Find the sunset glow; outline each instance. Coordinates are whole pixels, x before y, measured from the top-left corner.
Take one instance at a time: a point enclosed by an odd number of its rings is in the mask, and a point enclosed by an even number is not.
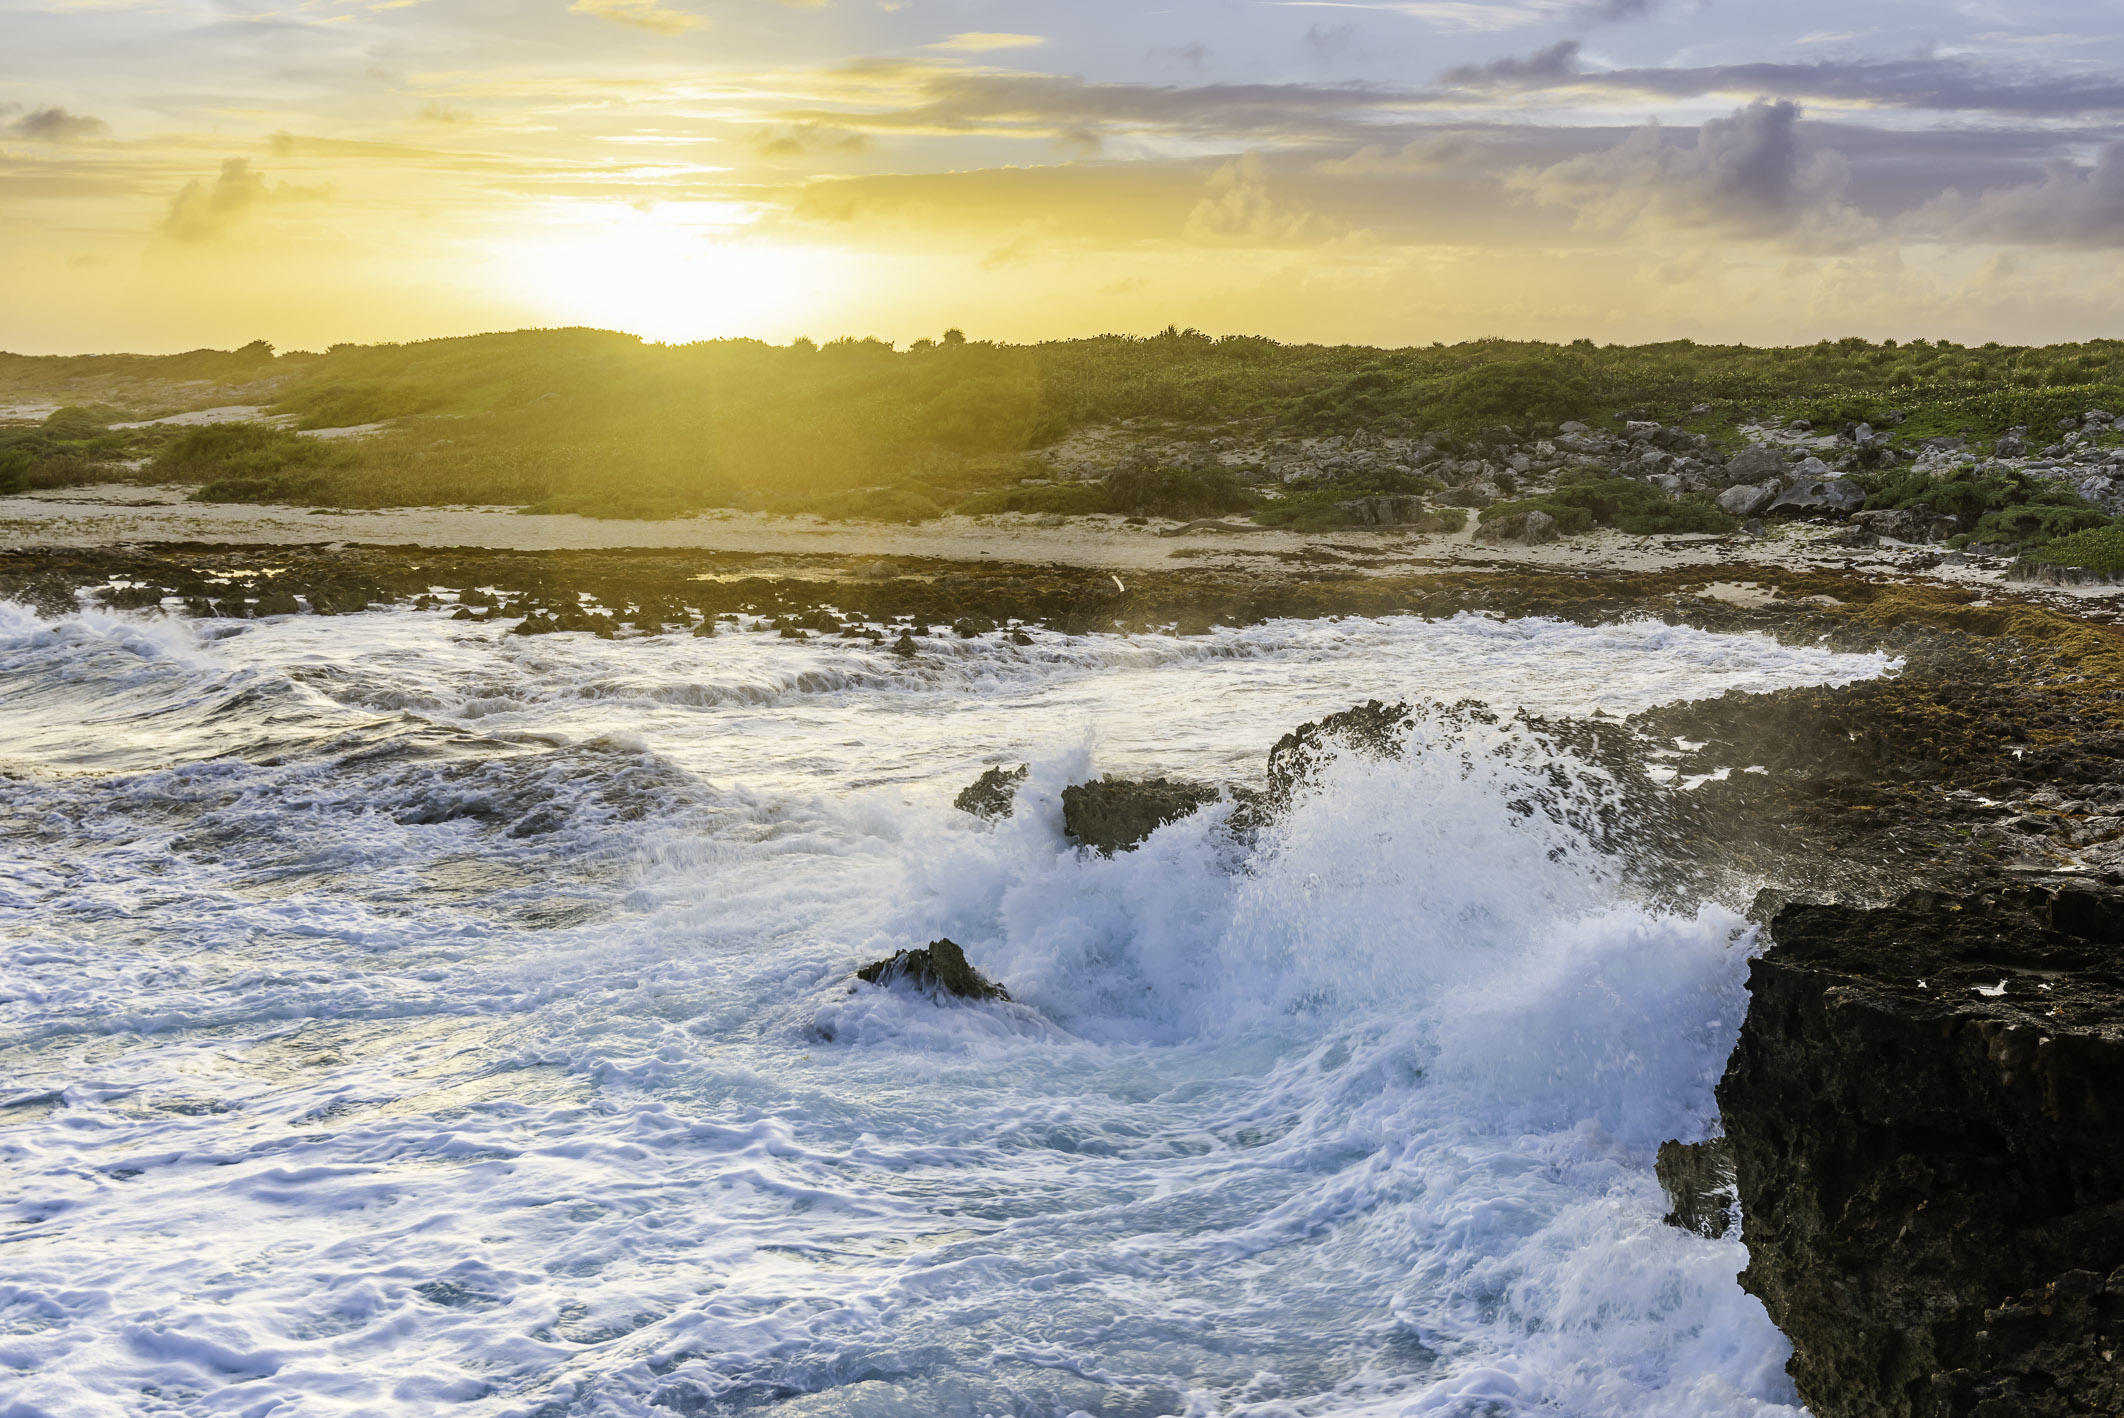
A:
[[[151,4],[13,0],[0,20],[0,287],[9,349],[176,348],[265,337],[291,347],[578,321],[664,338],[873,335],[903,343],[954,326],[1013,341],[1187,323],[1301,339],[1418,343],[1483,336],[1801,340],[1851,334],[2045,341],[2107,332],[2124,309],[2124,40],[2095,0],[1737,7],[1692,0],[1474,0],[1461,4],[1183,4],[1152,13],[1115,5],[628,0],[528,3]]]

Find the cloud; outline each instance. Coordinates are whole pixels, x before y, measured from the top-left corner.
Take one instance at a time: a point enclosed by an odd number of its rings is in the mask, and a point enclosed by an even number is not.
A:
[[[1474,33],[1499,32],[1550,23],[1607,24],[1647,18],[1660,8],[1664,0],[1271,0],[1282,7],[1360,10],[1397,14],[1421,20],[1441,30]]]
[[[1464,162],[1483,153],[1486,145],[1470,135],[1457,132],[1446,132],[1412,139],[1394,150],[1382,145],[1367,145],[1346,156],[1320,161],[1317,170],[1324,175],[1342,177],[1372,177],[1435,172]]]
[[[1047,43],[1047,37],[1029,34],[1000,32],[961,32],[925,47],[935,50],[959,53],[981,53],[1037,47]]]
[[[262,175],[252,170],[247,158],[231,158],[224,161],[219,174],[212,182],[197,178],[187,183],[173,200],[163,222],[162,234],[181,243],[196,244],[219,238],[247,219],[258,208],[269,203],[320,198],[324,190],[268,183]]]
[[[1580,41],[1564,40],[1523,57],[1504,57],[1484,64],[1459,66],[1441,75],[1441,83],[1462,87],[1536,86],[1573,77],[1579,73]]]
[[[1345,23],[1325,26],[1317,24],[1309,26],[1302,39],[1314,62],[1332,62],[1351,52],[1359,42],[1360,32],[1355,25]]]
[[[2021,72],[1992,68],[1966,56],[1922,57],[1891,60],[1825,60],[1806,64],[1769,62],[1685,68],[1640,68],[1588,72],[1575,65],[1545,69],[1528,61],[1509,61],[1454,71],[1453,82],[1483,78],[1489,86],[1526,92],[1559,89],[1670,100],[1720,94],[1767,96],[1865,106],[2047,117],[2124,113],[2124,77],[2095,73]]]
[[[1099,135],[1109,129],[1228,140],[1239,135],[1335,141],[1379,130],[1380,121],[1399,110],[1444,107],[1449,97],[1359,84],[1175,84],[1099,83],[1072,76],[969,68],[941,62],[870,61],[833,71],[814,90],[821,107],[783,111],[771,116],[785,123],[815,122],[879,132],[1052,138]]]
[[[700,26],[704,21],[696,14],[666,7],[657,0],[573,0],[568,9],[570,13],[581,14],[663,34],[676,35]]]
[[[1176,62],[1198,71],[1202,70],[1213,56],[1215,51],[1209,46],[1199,41],[1169,48],[1150,51],[1146,57]]]
[[[814,122],[809,122],[759,130],[749,140],[754,151],[765,157],[788,158],[823,152],[854,154],[869,150],[873,141],[865,134]]]
[[[69,142],[101,137],[108,133],[109,125],[103,120],[92,116],[75,114],[63,108],[54,106],[32,111],[12,120],[4,129],[9,136],[39,142]]]
[[[1759,101],[1702,125],[1692,148],[1672,143],[1657,124],[1646,125],[1613,147],[1514,175],[1508,185],[1540,205],[1568,208],[1582,227],[1618,233],[1657,228],[1711,229],[1745,235],[1790,237],[1812,246],[1849,245],[1868,225],[1844,199],[1850,180],[1848,160],[1834,150],[1809,150],[1799,133],[1800,107],[1788,101]]]
[[[1196,241],[1239,241],[1274,244],[1327,235],[1324,224],[1307,208],[1279,203],[1270,195],[1268,163],[1259,151],[1251,151],[1217,169],[1208,182],[1209,194],[1196,202],[1186,222],[1185,235]]]
[[[2124,245],[2124,141],[2104,145],[2090,166],[2060,160],[2048,164],[2040,181],[1987,190],[1971,201],[1949,191],[1914,215],[1911,226],[1963,239],[1997,240],[2028,244],[2109,247]]]

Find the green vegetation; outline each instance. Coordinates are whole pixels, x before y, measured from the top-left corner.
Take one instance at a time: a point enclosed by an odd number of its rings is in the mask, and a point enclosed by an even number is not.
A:
[[[2012,471],[1981,472],[1970,466],[1939,474],[1924,474],[1908,468],[1863,478],[1869,486],[1867,509],[1901,509],[1927,506],[1936,512],[1961,518],[1969,530],[1952,539],[1957,545],[1980,544],[2028,549],[2069,534],[2106,525],[2111,520],[2072,489],[2057,482]]]
[[[911,521],[958,509],[1196,517],[1247,513],[1270,525],[1329,528],[1343,519],[1333,504],[1376,491],[1408,495],[1428,488],[1298,487],[1269,503],[1217,470],[1128,467],[1098,483],[1025,482],[1053,471],[1029,456],[1075,430],[1133,420],[1153,429],[1242,429],[1265,435],[1439,432],[1473,443],[1494,427],[1545,431],[1564,419],[1656,418],[1732,442],[1744,418],[1808,418],[1821,427],[1867,421],[1902,438],[1955,433],[1982,443],[2020,424],[2047,443],[2059,419],[2097,406],[2124,410],[2124,340],[2042,348],[1842,340],[1780,350],[1675,342],[1631,347],[1487,340],[1410,349],[1310,346],[1181,330],[1010,347],[949,336],[901,352],[873,339],[773,346],[741,339],[661,346],[612,332],[568,328],[277,355],[266,344],[169,356],[0,357],[0,396],[59,392],[76,405],[38,427],[0,430],[0,488],[24,489],[116,476],[153,454],[142,475],[198,482],[201,497],[256,497],[344,507],[483,503],[611,516],[669,516],[716,507]],[[1981,524],[1971,535],[2030,544],[2089,525],[2094,512],[2041,488],[1915,488],[1893,473],[1874,487],[1876,505],[1963,508]],[[1575,523],[1657,532],[1726,530],[1731,521],[1702,499],[1668,500],[1635,483],[1625,493],[1605,479],[1514,504]],[[322,442],[269,426],[110,433],[107,420],[236,401],[266,405],[302,430],[382,422],[374,437]]]
[[[1228,471],[1217,469],[1161,469],[1141,466],[1121,469],[1096,482],[1024,485],[996,490],[964,500],[955,510],[971,513],[1015,511],[1064,514],[1110,513],[1192,520],[1248,510],[1259,502],[1259,497],[1240,485]]]
[[[152,473],[166,481],[199,483],[198,500],[308,502],[326,487],[326,469],[350,461],[344,448],[263,423],[232,423],[188,428],[163,447],[149,466]]]
[[[2124,576],[2124,524],[2114,524],[2081,530],[2053,541],[2034,553],[2033,560],[2060,566],[2084,568],[2104,576]]]
[[[1640,535],[1733,532],[1741,525],[1706,496],[1693,495],[1675,499],[1646,484],[1622,478],[1607,478],[1566,484],[1542,496],[1494,504],[1479,513],[1481,523],[1538,510],[1555,518],[1559,534],[1574,535],[1597,525]]]
[[[68,405],[53,412],[40,425],[17,429],[0,428],[0,494],[49,489],[110,479],[112,466],[129,454],[132,444],[126,435],[109,430],[109,411]]]

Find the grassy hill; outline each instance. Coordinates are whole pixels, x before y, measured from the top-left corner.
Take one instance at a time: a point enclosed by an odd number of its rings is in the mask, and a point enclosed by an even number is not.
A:
[[[777,347],[742,339],[662,346],[604,330],[553,329],[277,355],[263,345],[167,356],[0,356],[0,403],[42,397],[71,404],[47,426],[0,427],[0,489],[121,475],[196,482],[204,496],[357,507],[478,502],[640,517],[722,507],[910,520],[1002,495],[1039,467],[1027,455],[1077,429],[1134,420],[1203,433],[1240,428],[1298,433],[1448,431],[1469,436],[1494,425],[1546,429],[1565,419],[1650,418],[1720,434],[1747,417],[1884,422],[1898,409],[1902,437],[1959,432],[1981,442],[2019,424],[2042,430],[2094,406],[2124,407],[2124,341],[2038,348],[1847,340],[1779,350],[1676,342],[1635,347],[1488,341],[1410,349],[1304,346],[1175,330],[1149,338],[1111,336],[1027,346],[925,341],[904,352],[868,339]],[[120,416],[253,400],[299,429],[382,423],[368,438],[321,441],[262,424],[236,429],[105,431]],[[1234,498],[1211,486],[1171,504],[1186,511],[1222,510]],[[1065,510],[1087,510],[1111,494],[1071,489]]]

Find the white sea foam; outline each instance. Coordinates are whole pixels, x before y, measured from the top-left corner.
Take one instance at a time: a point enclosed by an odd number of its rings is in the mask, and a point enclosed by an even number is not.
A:
[[[1244,854],[1208,808],[1112,860],[1074,852],[1059,833],[1060,788],[1096,770],[1250,775],[1285,728],[1370,696],[1581,712],[1882,673],[1882,660],[1660,626],[1388,619],[1274,624],[1211,636],[939,641],[911,665],[868,646],[747,636],[536,640],[405,611],[222,626],[86,615],[52,622],[0,605],[0,690],[10,703],[0,869],[0,1154],[10,1263],[0,1271],[0,1414],[960,1415],[1792,1414],[1781,1339],[1733,1280],[1742,1251],[1662,1227],[1653,1148],[1710,1126],[1710,1089],[1739,1022],[1748,932],[1723,906],[1658,916],[1625,901],[1604,861],[1547,818],[1510,809],[1546,758],[1509,729],[1419,714],[1419,751],[1390,762],[1339,760]],[[940,1006],[848,980],[854,964],[942,934],[1012,988],[1014,1007]],[[949,809],[948,798],[987,762],[1031,761],[1016,815],[991,827]]]

